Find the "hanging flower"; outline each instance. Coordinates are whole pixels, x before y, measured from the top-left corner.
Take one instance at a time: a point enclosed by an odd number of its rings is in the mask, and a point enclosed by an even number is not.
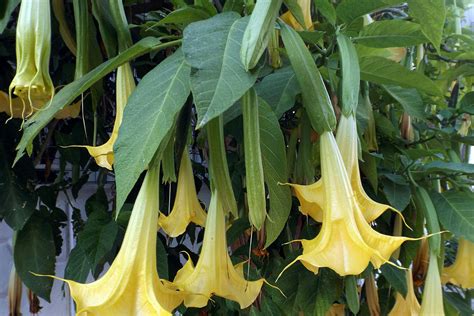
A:
[[[380,306],[379,302],[378,291],[374,276],[372,272],[370,272],[368,277],[365,280],[365,290],[368,308],[371,316],[379,316],[380,314]]]
[[[172,290],[172,283],[158,279],[156,260],[156,240],[157,236],[156,227],[157,219],[159,172],[159,166],[155,166],[148,171],[138,195],[134,206],[120,251],[105,275],[93,283],[83,284],[68,280],[64,280],[69,286],[71,294],[77,306],[77,315],[98,315],[102,316],[115,315],[167,315],[183,301],[178,291]]]
[[[341,114],[336,138],[338,147],[344,163],[345,168],[350,179],[351,187],[356,199],[358,206],[362,212],[367,222],[373,221],[381,215],[385,210],[390,209],[400,214],[401,213],[389,205],[379,203],[374,201],[366,194],[361,182],[358,160],[358,138],[357,133],[356,120],[354,116],[347,117]],[[321,222],[323,219],[322,212],[323,214],[322,206],[324,202],[324,191],[322,179],[311,185],[304,185],[290,184],[294,189],[295,194],[300,202],[300,210],[303,214],[311,216],[315,220]]]
[[[318,235],[313,240],[301,240],[303,248],[303,254],[296,258],[294,262],[299,260],[311,271],[317,274],[319,267],[329,267],[342,276],[360,274],[367,266],[370,261],[376,269],[388,261],[392,253],[405,241],[412,238],[383,235],[373,230],[362,213],[359,201],[351,186],[342,157],[335,140],[331,132],[326,132],[321,135],[321,181],[319,190],[323,193],[306,195],[310,198],[315,197],[309,203],[313,202],[322,196],[323,200],[322,207],[322,227]],[[307,186],[295,186],[296,191],[308,190]]]
[[[407,293],[405,297],[397,292],[394,306],[393,307],[388,316],[406,316],[404,315],[418,316],[420,312],[421,308],[414,291],[412,275],[411,270],[404,271],[406,275],[407,289]]]
[[[160,214],[158,221],[160,226],[170,237],[176,237],[182,234],[191,221],[198,225],[204,226],[206,221],[206,213],[202,208],[197,197],[190,157],[185,151],[182,155],[178,178],[177,191],[174,205],[171,213],[167,216]]]
[[[261,279],[254,281],[246,281],[243,275],[243,264],[239,264],[234,267],[228,254],[226,238],[226,226],[223,207],[219,198],[217,192],[213,192],[207,216],[206,225],[201,253],[195,268],[191,260],[190,260],[179,270],[173,282],[185,292],[184,304],[188,307],[204,307],[212,295],[217,295],[238,302],[242,309],[247,307],[254,302],[258,295],[265,279]]]
[[[459,239],[457,255],[454,263],[450,266],[443,269],[442,280],[443,284],[451,283],[466,289],[474,288],[474,243],[471,242],[463,238]]]
[[[21,315],[21,310],[22,290],[22,283],[19,277],[16,272],[15,265],[13,265],[11,270],[8,288],[9,315]]]
[[[290,11],[285,12],[280,18],[287,24],[289,25],[297,31],[312,30],[314,29],[311,14],[311,0],[297,0],[297,3],[299,7],[300,7],[303,14],[304,22],[305,25],[303,26],[299,23]]]
[[[23,100],[21,104],[23,113],[27,104],[31,108],[28,112],[33,112],[34,106],[33,100],[41,100],[43,104],[53,96],[54,92],[54,87],[49,72],[49,65],[51,46],[51,34],[50,5],[49,1],[23,0],[21,3],[16,31],[16,52],[17,64],[16,73],[9,87],[9,95],[12,92]],[[10,113],[14,112],[13,108],[13,103],[10,103]]]
[[[442,288],[439,271],[438,264],[438,259],[435,253],[430,253],[430,257],[428,271],[423,293],[420,316],[444,315]]]
[[[134,89],[135,85],[133,74],[129,62],[117,68],[116,85],[116,115],[114,125],[111,136],[107,142],[99,146],[72,146],[75,147],[85,147],[89,153],[95,160],[98,165],[111,171],[114,160],[113,146],[118,136],[119,129],[122,121],[124,109],[127,103],[128,98]]]

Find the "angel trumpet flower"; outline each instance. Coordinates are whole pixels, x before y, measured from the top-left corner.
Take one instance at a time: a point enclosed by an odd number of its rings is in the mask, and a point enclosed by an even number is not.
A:
[[[457,255],[454,263],[450,266],[443,269],[442,277],[442,281],[444,284],[451,283],[466,289],[474,288],[474,243],[471,242],[461,237],[459,240]]]
[[[196,266],[194,267],[192,261],[188,260],[186,264],[178,272],[174,280],[175,284],[184,290],[185,295],[184,300],[184,304],[188,307],[201,307],[205,306],[212,295],[217,295],[238,302],[242,309],[247,307],[254,302],[257,297],[264,282],[264,278],[254,281],[246,281],[243,275],[243,265],[240,264],[234,267],[232,263],[227,250],[226,233],[226,226],[223,207],[219,198],[217,192],[213,192],[207,216],[204,238],[201,253]]]
[[[18,96],[24,101],[23,108],[28,99],[30,107],[34,107],[32,100],[49,100],[54,93],[54,87],[49,72],[49,65],[51,46],[51,36],[50,5],[49,1],[25,0],[21,2],[16,31],[16,52],[17,64],[16,73],[9,87],[9,94],[13,93]],[[12,104],[10,102],[10,113],[13,113]]]
[[[77,315],[98,315],[102,316],[123,315],[171,315],[171,311],[182,302],[182,298],[177,291],[172,290],[171,283],[158,279],[156,260],[156,242],[157,234],[156,230],[158,201],[159,166],[155,166],[149,169],[138,195],[134,206],[120,251],[105,275],[93,283],[83,284],[68,280],[64,280],[69,286],[71,294],[77,306]]]
[[[299,260],[308,269],[317,274],[319,267],[329,267],[342,276],[359,274],[367,267],[370,261],[376,269],[388,261],[391,255],[404,241],[413,239],[405,237],[396,237],[381,234],[372,229],[363,215],[357,196],[353,190],[342,158],[332,132],[326,132],[321,135],[321,180],[320,189],[323,193],[318,195],[305,193],[308,198],[322,199],[322,227],[318,235],[312,240],[301,240],[303,248],[303,253],[293,261],[290,265]],[[296,186],[296,191],[307,190],[311,192],[308,188],[313,186]]]
[[[313,28],[313,24],[311,14],[311,0],[297,0],[297,3],[300,7],[302,11],[305,25],[303,26],[299,23],[290,11],[285,12],[281,17],[281,18],[284,22],[292,27],[296,30],[299,31],[308,30],[312,30]]]
[[[182,234],[191,221],[200,226],[204,226],[206,221],[206,213],[202,208],[197,197],[190,157],[185,151],[182,155],[179,172],[177,191],[174,205],[171,213],[167,216],[160,214],[158,221],[159,224],[168,235],[172,237],[176,237]]]
[[[99,146],[76,146],[79,147],[85,147],[89,153],[95,160],[98,165],[111,171],[114,160],[113,146],[118,136],[119,128],[122,121],[124,109],[127,103],[128,98],[134,89],[135,85],[133,74],[129,62],[117,68],[116,85],[116,115],[114,125],[111,136],[107,142]]]
[[[385,210],[390,209],[400,214],[400,212],[390,206],[373,201],[365,192],[361,182],[358,160],[358,137],[355,117],[351,116],[347,117],[341,114],[336,138],[340,153],[349,177],[352,189],[355,196],[356,202],[367,222],[377,219]],[[324,202],[323,199],[324,194],[323,181],[320,180],[310,186],[291,184],[300,203],[300,210],[303,214],[308,215],[320,223],[323,219],[323,212],[322,207]]]
[[[444,315],[442,288],[439,271],[438,264],[437,256],[431,251],[430,256],[429,266],[424,288],[423,293],[420,315],[423,316]]]
[[[395,304],[392,309],[388,315],[391,316],[406,316],[404,315],[418,316],[420,312],[421,307],[417,299],[414,291],[412,275],[411,270],[405,271],[406,275],[407,287],[407,293],[405,297],[399,293],[396,294]]]

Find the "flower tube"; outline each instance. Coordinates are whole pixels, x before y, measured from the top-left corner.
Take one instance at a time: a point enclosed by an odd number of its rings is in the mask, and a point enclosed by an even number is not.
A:
[[[206,221],[206,213],[202,208],[197,197],[190,157],[186,151],[182,155],[179,172],[176,197],[172,211],[168,216],[160,214],[158,221],[159,225],[170,237],[176,237],[182,234],[191,221],[200,226],[204,226]]]
[[[443,269],[442,280],[443,284],[451,283],[466,289],[474,288],[474,243],[471,242],[463,238],[459,239],[457,255],[454,263],[450,266]]]
[[[422,302],[421,307],[420,315],[423,316],[444,315],[442,288],[439,271],[438,264],[438,259],[436,255],[431,251],[430,256],[428,271],[423,292]]]
[[[394,306],[393,307],[388,316],[406,316],[404,315],[418,316],[420,312],[421,307],[416,297],[414,290],[412,275],[411,270],[405,271],[407,284],[407,293],[405,297],[397,292]]]
[[[238,302],[242,309],[247,307],[253,303],[257,297],[265,279],[261,279],[254,281],[246,281],[243,275],[243,265],[239,264],[234,267],[228,254],[226,238],[226,226],[223,207],[217,192],[213,192],[207,216],[206,225],[201,254],[195,267],[190,259],[178,272],[173,282],[185,292],[184,303],[187,307],[204,307],[212,295],[217,295]]]

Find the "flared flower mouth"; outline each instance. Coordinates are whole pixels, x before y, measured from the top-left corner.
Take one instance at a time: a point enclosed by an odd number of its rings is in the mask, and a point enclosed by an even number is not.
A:
[[[452,265],[444,268],[442,275],[442,281],[444,284],[451,283],[466,289],[474,288],[474,243],[471,242],[461,237],[459,240],[457,253],[455,261]]]
[[[407,289],[407,293],[405,297],[401,294],[397,292],[394,305],[392,309],[389,314],[389,316],[396,316],[409,315],[416,316],[420,314],[421,307],[415,295],[411,270],[404,271],[406,275]]]
[[[10,85],[10,96],[12,92],[20,98],[31,107],[33,106],[33,100],[50,100],[54,94],[54,87],[49,72],[49,64],[51,48],[51,32],[50,3],[47,1],[22,1],[20,8],[16,33],[16,47],[17,67],[15,76]],[[14,104],[10,103],[10,112],[13,112],[12,105]]]
[[[321,171],[322,175],[318,189],[322,193],[308,202],[313,203],[319,203],[318,199],[322,197],[322,227],[318,235],[312,240],[302,240],[303,252],[295,261],[299,260],[310,270],[316,273],[320,267],[329,267],[341,275],[358,275],[367,267],[370,261],[377,268],[388,261],[392,253],[405,241],[412,239],[405,237],[397,237],[380,234],[371,228],[363,214],[356,194],[353,189],[337,144],[331,132],[326,132],[321,135]],[[306,190],[305,186],[296,186],[296,190],[301,189]],[[313,195],[307,194],[308,198]]]
[[[187,226],[192,222],[200,226],[204,226],[206,221],[206,214],[199,202],[196,191],[190,156],[185,151],[182,155],[178,178],[176,198],[170,214],[167,216],[161,213],[158,220],[159,226],[171,237],[176,237],[185,232]]]
[[[68,280],[64,280],[69,286],[71,294],[77,306],[78,315],[167,315],[182,302],[182,294],[176,290],[172,283],[160,280],[157,273],[156,256],[156,244],[157,234],[156,230],[158,198],[159,172],[159,166],[154,166],[148,171],[136,200],[120,251],[107,272],[97,281],[87,284],[83,284]]]
[[[178,272],[174,280],[175,284],[184,291],[184,304],[188,307],[201,307],[205,306],[212,295],[217,295],[238,302],[242,309],[247,307],[253,303],[257,297],[264,282],[264,278],[254,281],[247,281],[243,275],[243,265],[241,264],[234,266],[228,254],[226,238],[226,225],[223,207],[218,197],[217,192],[213,192],[207,216],[204,238],[201,253],[195,267],[190,259]]]

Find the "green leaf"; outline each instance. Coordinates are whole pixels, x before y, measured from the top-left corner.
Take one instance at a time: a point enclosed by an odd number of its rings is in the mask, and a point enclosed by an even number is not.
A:
[[[157,26],[161,25],[176,24],[183,25],[187,25],[193,22],[207,19],[211,17],[211,16],[207,11],[200,7],[188,6],[181,8],[171,12],[165,17],[156,23]]]
[[[6,222],[12,229],[17,230],[21,229],[25,224],[33,213],[36,206],[36,202],[31,193],[27,191],[14,182],[5,182],[4,185],[0,184],[0,213]]]
[[[301,91],[300,87],[296,78],[296,76],[292,68],[288,66],[277,70],[273,73],[267,76],[255,86],[258,96],[265,100],[269,104],[277,118],[280,118],[283,114],[294,106],[296,97]]]
[[[296,0],[283,0],[284,3],[287,7],[296,20],[301,26],[305,27],[306,23],[305,22],[304,16],[302,8],[298,3]]]
[[[383,185],[383,191],[389,203],[395,208],[400,211],[403,211],[407,207],[410,202],[411,197],[411,193],[409,185],[405,185],[397,183],[388,179],[385,179],[382,181]]]
[[[350,39],[341,33],[337,34],[337,42],[339,46],[340,56],[342,68],[342,111],[345,116],[355,115],[358,103],[360,87],[360,69],[356,50]]]
[[[335,25],[336,23],[336,11],[333,5],[330,0],[315,0],[315,6],[318,11],[327,19],[330,24]]]
[[[383,88],[397,101],[401,104],[405,112],[407,112],[410,116],[422,119],[426,118],[425,107],[421,96],[416,89],[410,88],[403,88],[399,86],[387,85],[382,85]]]
[[[407,284],[405,272],[404,270],[397,268],[390,264],[385,264],[380,267],[381,272],[385,279],[389,282],[392,287],[404,297],[406,296],[407,292]]]
[[[298,31],[298,33],[301,37],[305,43],[310,44],[316,45],[323,37],[325,33],[326,32],[320,31]]]
[[[113,70],[119,66],[131,60],[151,51],[160,48],[165,48],[178,43],[172,42],[161,44],[159,39],[148,37],[141,40],[131,47],[115,57],[105,62],[79,79],[63,87],[54,97],[49,105],[40,111],[37,111],[31,118],[27,120],[23,127],[24,131],[21,140],[17,147],[18,151],[14,163],[16,163],[23,155],[27,147],[31,145],[34,138],[54,117],[57,112],[73,102],[75,98],[82,94],[96,82]]]
[[[287,165],[284,138],[277,118],[269,106],[263,99],[259,99],[259,113],[260,135],[262,158],[265,182],[268,188],[270,200],[270,209],[265,223],[266,233],[266,240],[265,247],[267,247],[276,240],[283,229],[288,218],[291,208],[291,192],[289,186],[283,186],[278,183],[286,183]]]
[[[443,31],[446,15],[445,0],[408,0],[409,14],[420,23],[422,31],[438,51],[439,51],[441,43]]]
[[[3,32],[7,25],[10,19],[10,17],[12,13],[20,2],[20,0],[3,0],[0,4],[0,34],[3,33]]]
[[[90,272],[93,267],[85,251],[81,245],[79,243],[70,251],[68,261],[65,269],[64,276],[65,279],[72,280],[81,283],[85,283]]]
[[[357,18],[364,15],[386,7],[396,5],[403,2],[399,0],[343,0],[336,8],[337,17],[343,21],[343,22],[348,23]]]
[[[382,57],[372,56],[370,57],[364,57],[360,58],[361,79],[379,84],[396,85],[408,88],[414,88],[421,92],[431,95],[442,95],[441,91],[436,84],[427,77],[420,73],[415,71],[411,71],[400,64]]]
[[[474,192],[454,191],[448,191],[443,193],[431,192],[432,199],[437,211],[439,219],[444,227],[459,237],[464,237],[474,243]]]
[[[257,77],[255,73],[246,72],[240,58],[241,42],[244,30],[248,22],[248,17],[240,19],[238,14],[234,12],[226,12],[215,16],[210,19],[190,24],[184,31],[183,49],[186,61],[195,69],[191,76],[191,87],[198,115],[198,128],[202,127],[210,120],[218,116],[234,104],[254,83]]]
[[[422,169],[427,172],[431,173],[435,172],[450,173],[455,173],[474,174],[474,164],[464,163],[451,162],[437,161],[433,161],[422,165]]]
[[[459,111],[473,115],[474,115],[474,91],[473,91],[466,93],[461,100],[459,106]]]
[[[402,20],[385,20],[383,21],[374,22],[365,26],[362,30],[360,34],[356,39],[357,43],[367,46],[376,48],[399,47],[404,47],[417,45],[426,42],[427,40],[423,33],[419,24]]]
[[[45,219],[39,216],[32,216],[23,228],[18,232],[14,246],[14,259],[16,270],[23,283],[36,294],[40,297],[50,302],[50,294],[53,283],[53,278],[43,276],[39,277],[32,274],[35,273],[45,275],[54,275],[55,271],[55,246],[51,224]]]
[[[319,270],[318,277],[317,293],[316,298],[314,315],[320,316],[324,316],[334,302],[334,301],[338,299],[342,293],[343,289],[343,279],[337,275],[334,271],[324,268]]]
[[[157,268],[159,276],[162,279],[169,279],[168,258],[168,254],[166,250],[166,248],[161,239],[161,238],[157,237],[156,248]]]
[[[142,172],[148,165],[171,128],[178,114],[188,97],[190,90],[190,67],[184,60],[182,51],[178,50],[145,75],[131,95],[125,108],[124,115],[117,140],[114,147],[115,157],[115,166],[117,189],[117,210],[120,210],[126,198]]]
[[[335,128],[336,122],[335,116],[329,96],[319,71],[309,51],[301,38],[296,31],[291,28],[280,20],[281,32],[282,37],[289,59],[294,70],[302,92],[303,104],[308,114],[313,128],[320,133],[327,131],[331,131]]]
[[[346,276],[344,279],[344,283],[345,295],[347,303],[348,306],[352,313],[356,314],[357,315],[360,309],[360,305],[357,284],[357,280],[355,276]]]

